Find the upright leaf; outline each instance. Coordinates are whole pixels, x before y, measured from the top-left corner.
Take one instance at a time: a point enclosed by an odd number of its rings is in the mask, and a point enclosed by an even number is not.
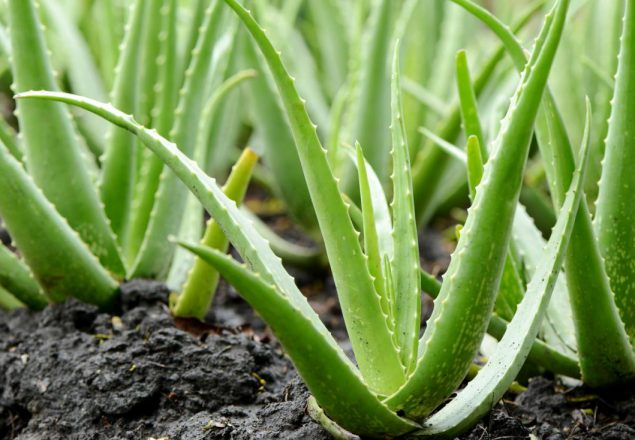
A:
[[[221,0],[214,0],[209,5],[206,11],[203,25],[200,30],[198,42],[193,51],[190,65],[186,71],[184,85],[179,95],[178,107],[173,111],[174,123],[170,136],[187,156],[192,156],[195,145],[200,116],[209,92],[209,77],[214,67],[213,53],[224,15]],[[186,189],[169,169],[163,169],[159,188],[157,192],[147,230],[135,262],[130,272],[131,277],[163,277],[167,275],[175,246],[167,240],[168,236],[178,234],[187,197]]]
[[[396,389],[403,380],[404,372],[381,309],[380,299],[375,291],[358,238],[358,234],[354,229],[335,179],[330,169],[326,154],[317,135],[316,128],[309,118],[304,102],[299,95],[277,52],[263,31],[248,12],[235,0],[226,0],[227,4],[236,12],[256,41],[267,62],[278,87],[290,124],[311,197],[314,205],[331,265],[347,327],[356,358],[365,379],[373,389],[383,393]]]
[[[20,102],[17,108],[27,166],[32,177],[58,211],[80,235],[106,268],[119,275],[123,274],[124,268],[115,241],[84,163],[79,142],[67,109],[55,103]],[[10,0],[9,5],[9,16],[11,23],[11,37],[14,74],[14,89],[16,93],[37,89],[58,90],[56,84],[33,0]]]
[[[531,60],[524,72],[499,135],[492,155],[485,168],[485,173],[454,253],[432,315],[421,342],[420,354],[416,368],[404,386],[386,402],[396,411],[403,411],[412,418],[420,419],[437,407],[462,381],[479,347],[493,308],[507,253],[514,215],[533,131],[533,125],[561,35],[569,4],[569,0],[562,0],[557,3],[556,10],[547,16],[544,27],[535,45]]]
[[[162,20],[162,31],[158,37],[161,44],[161,51],[155,67],[159,71],[158,82],[156,89],[155,106],[153,110],[153,126],[162,136],[168,136],[171,128],[174,116],[174,109],[177,104],[177,50],[177,0],[168,0],[165,8],[161,8]],[[137,183],[138,191],[132,206],[130,216],[130,229],[126,252],[129,262],[133,262],[143,241],[159,185],[161,173],[163,169],[163,162],[152,153],[144,157]]]
[[[392,200],[394,253],[391,263],[394,291],[394,311],[397,339],[402,359],[407,371],[411,371],[416,363],[420,324],[421,298],[419,274],[420,270],[418,237],[412,189],[412,180],[410,162],[410,153],[406,139],[405,127],[401,97],[401,87],[399,65],[399,43],[397,42],[394,49],[391,92],[392,110],[392,124],[391,128],[393,149],[392,148],[393,168],[392,178],[393,184],[393,202]]]
[[[635,1],[627,0],[617,75],[608,134],[595,221],[595,227],[601,251],[606,263],[606,268],[612,290],[615,294],[615,300],[630,339],[635,348],[635,214],[632,209],[633,193],[635,189],[635,175],[632,171],[635,164],[635,80]]]
[[[194,261],[177,301],[172,309],[175,316],[186,317],[193,317],[203,320],[212,303],[219,279],[219,272],[198,256]],[[251,150],[247,148],[236,163],[223,189],[224,193],[232,200],[240,205],[248,187],[253,169],[259,157]],[[209,247],[223,252],[227,252],[229,241],[216,221],[210,219],[201,242],[201,246]]]
[[[558,221],[544,253],[545,257],[532,279],[516,314],[491,358],[485,366],[471,382],[445,407],[425,422],[423,433],[430,435],[454,436],[470,427],[491,408],[491,403],[500,400],[521,369],[540,328],[541,321],[547,310],[550,297],[557,280],[583,192],[582,188],[589,150],[590,119],[591,115],[589,110],[583,144],[581,161],[577,169]]]
[[[253,109],[253,120],[256,130],[262,137],[264,145],[264,161],[274,174],[277,191],[288,206],[289,215],[310,232],[317,227],[317,221],[294,141],[290,128],[275,92],[275,86],[266,67],[266,63],[256,49],[253,42],[247,37],[243,43],[245,60],[259,72],[258,77],[251,82],[249,90],[249,96]]]
[[[58,213],[17,160],[10,155],[4,146],[0,145],[0,215],[23,257],[37,280],[51,300],[60,301],[69,296],[74,296],[85,302],[105,307],[112,305],[116,295],[117,284],[107,272],[62,216]],[[19,283],[32,292],[27,297],[37,300],[24,273],[19,276]],[[24,296],[27,303],[31,300]]]
[[[111,126],[107,136],[100,186],[100,192],[106,213],[122,248],[125,244],[128,230],[136,168],[135,159],[136,155],[135,148],[136,138],[130,133],[115,126]],[[146,0],[136,0],[133,5],[126,28],[125,36],[115,74],[114,84],[111,96],[111,100],[115,106],[131,114],[137,113],[138,105],[138,90],[141,83],[138,73],[140,65],[141,48]]]
[[[626,377],[635,375],[635,357],[616,306],[592,224],[586,200],[582,199],[565,261],[565,265],[570,301],[572,307],[583,376],[586,383],[592,386],[601,386],[622,381]],[[536,123],[536,133],[555,207],[561,206],[566,189],[571,181],[575,166],[574,153],[561,116],[554,99],[548,91],[545,95]],[[468,0],[451,0],[459,4],[491,28],[505,45],[517,69],[521,70],[526,60],[522,47],[513,34],[491,14]]]

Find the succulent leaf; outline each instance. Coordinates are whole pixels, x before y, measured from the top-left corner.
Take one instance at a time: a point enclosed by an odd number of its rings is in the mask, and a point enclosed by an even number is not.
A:
[[[257,43],[267,62],[280,93],[291,127],[302,166],[324,239],[325,246],[331,265],[343,313],[355,355],[363,376],[371,387],[378,392],[386,393],[397,388],[404,378],[404,372],[381,309],[381,300],[376,292],[360,245],[335,179],[329,166],[326,153],[319,140],[316,129],[309,117],[304,102],[300,96],[278,53],[264,32],[249,13],[235,0],[226,0],[227,4],[237,13]]]
[[[112,305],[117,293],[117,284],[62,216],[58,213],[17,160],[8,152],[4,146],[0,145],[0,215],[27,264],[40,285],[52,301],[60,301],[71,295],[85,302],[105,307]],[[32,292],[32,288],[23,274],[19,276],[27,289]],[[33,295],[23,296],[28,303]],[[20,294],[21,286],[14,293]]]
[[[57,210],[79,234],[107,269],[118,275],[123,275],[124,268],[113,236],[93,185],[84,163],[82,149],[67,109],[56,103],[20,102],[18,106],[18,117],[21,128],[22,146],[25,152],[27,166],[31,176]],[[16,93],[37,89],[58,90],[50,63],[36,8],[33,0],[12,0],[8,3],[11,28],[12,55]]]
[[[531,349],[532,343],[537,335],[563,261],[583,192],[584,173],[588,162],[591,109],[587,106],[588,112],[580,163],[573,178],[571,187],[562,208],[560,216],[544,253],[544,259],[530,282],[525,296],[499,344],[485,366],[471,382],[445,407],[426,421],[422,432],[428,435],[454,436],[470,427],[491,408],[491,402],[498,401],[514,380]]]
[[[485,173],[454,253],[432,315],[422,339],[419,359],[415,370],[404,386],[386,401],[396,412],[402,410],[411,418],[420,419],[437,407],[456,387],[463,379],[478,349],[492,311],[507,253],[515,208],[517,203],[533,130],[534,122],[563,28],[569,0],[558,1],[555,11],[548,15],[533,52],[531,61],[523,74],[502,129],[496,141],[492,156],[485,167]],[[488,265],[480,264],[486,258]]]

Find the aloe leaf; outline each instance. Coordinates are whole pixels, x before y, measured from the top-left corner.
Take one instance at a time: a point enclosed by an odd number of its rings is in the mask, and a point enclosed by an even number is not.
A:
[[[18,141],[17,135],[12,127],[8,124],[4,118],[0,118],[0,142],[2,142],[13,156],[18,160],[22,162],[24,160],[23,153],[22,149]]]
[[[164,21],[165,14],[169,13],[169,0],[146,0],[143,14],[144,18],[142,25],[143,32],[140,37],[138,52],[138,66],[140,71],[137,75],[138,80],[137,101],[137,113],[142,124],[146,126],[154,126],[152,111],[156,106],[155,100],[158,96],[155,90],[162,69],[157,68],[162,54],[166,35],[161,38],[161,33],[165,33],[170,25]]]
[[[247,87],[225,97],[222,102],[212,114],[210,122],[199,135],[207,139],[206,157],[202,163],[204,168],[211,176],[226,176],[228,171],[235,162],[237,155],[236,146],[241,144],[244,133],[244,124],[249,107],[244,104],[247,93]],[[247,72],[250,79],[258,76],[258,72],[252,69],[245,69],[243,61],[243,43],[249,38],[236,20],[230,29],[226,31],[223,38],[227,43],[227,60],[222,79],[228,79],[232,76]]]
[[[250,100],[254,109],[253,116],[256,131],[262,136],[264,145],[264,160],[272,172],[276,183],[275,188],[288,207],[291,217],[308,231],[313,232],[317,225],[317,221],[292,134],[278,99],[275,93],[275,86],[266,67],[265,62],[257,52],[252,40],[245,40],[244,45],[244,57],[249,64],[257,69],[259,75],[251,83],[249,89]]]
[[[432,146],[427,146],[418,151],[413,163],[413,185],[418,225],[426,224],[436,210],[441,194],[440,182],[445,181],[442,177],[447,168],[450,157],[444,152]],[[480,95],[485,87],[491,80],[496,69],[503,58],[506,49],[502,46],[489,56],[475,77],[473,87],[476,97]],[[461,117],[459,104],[455,103],[452,107],[448,116],[440,122],[439,128],[435,130],[443,139],[454,142],[460,132]],[[546,0],[538,0],[530,5],[518,20],[510,27],[515,31],[522,29],[541,8]]]
[[[125,271],[114,238],[81,155],[82,150],[67,109],[55,103],[18,102],[18,114],[27,166],[32,177],[58,211],[80,235],[106,268],[119,276]],[[57,86],[54,78],[33,0],[10,0],[9,6],[14,75],[16,93],[34,89],[56,90]]]
[[[456,61],[457,81],[461,113],[466,139],[474,135],[478,141],[483,162],[487,160],[488,154],[478,111],[478,106],[475,92],[473,87],[465,50],[457,52]]]
[[[377,233],[377,241],[378,251],[382,260],[385,258],[391,259],[394,254],[394,244],[392,236],[392,232],[393,228],[391,214],[387,198],[379,178],[370,164],[363,156],[363,149],[357,152],[350,151],[350,156],[353,163],[357,166],[364,162],[365,168],[363,173],[366,177],[364,180],[368,182],[368,190],[370,197],[369,203],[365,204],[373,211],[374,226]],[[360,229],[365,231],[362,221]],[[352,203],[347,197],[347,203]],[[362,202],[362,208],[365,209],[364,205]],[[362,153],[361,158],[358,153]],[[385,270],[386,266],[382,264]]]
[[[445,407],[426,421],[423,431],[426,435],[435,435],[454,436],[467,429],[490,410],[491,403],[499,400],[511,384],[522,367],[540,328],[541,322],[544,316],[563,261],[581,198],[583,194],[582,186],[589,154],[590,114],[588,110],[580,163],[573,178],[570,190],[562,207],[561,214],[546,248],[543,261],[531,280],[523,300],[518,307],[518,311],[488,362],[473,380]]]
[[[297,244],[287,240],[275,233],[271,228],[248,209],[244,208],[240,211],[253,222],[254,226],[259,233],[269,244],[275,255],[281,258],[284,263],[288,265],[309,271],[314,271],[327,268],[328,264],[325,258],[323,250],[318,246],[309,247]]]
[[[160,56],[156,62],[156,68],[160,71],[156,91],[153,126],[162,136],[168,136],[171,128],[174,116],[174,109],[177,105],[177,28],[177,0],[168,0],[164,8],[160,10],[162,17],[162,31],[157,38],[161,41],[161,49]],[[126,253],[129,261],[133,262],[143,241],[155,200],[155,195],[159,187],[161,173],[163,169],[163,162],[152,153],[144,157],[144,162],[141,167],[137,185],[138,191],[132,205],[130,216],[130,226]]]
[[[43,309],[48,303],[48,302],[27,266],[12,252],[4,246],[0,244],[0,285],[9,291],[18,301],[32,309],[39,310]]]
[[[108,98],[97,66],[86,41],[77,27],[69,18],[57,1],[43,0],[41,4],[52,28],[61,42],[60,49],[65,50],[64,56],[70,82],[74,92],[78,94],[100,100]],[[87,118],[81,114],[77,119],[78,125],[84,128],[83,132],[92,151],[98,154],[103,153],[103,134],[106,128],[104,121],[94,118]]]
[[[205,168],[211,147],[210,141],[212,129],[219,129],[215,125],[218,108],[226,95],[242,81],[250,76],[250,73],[245,77],[240,73],[235,77],[229,78],[226,82],[219,85],[203,107],[200,117],[193,155],[193,159],[201,168]],[[225,76],[229,63],[230,53],[234,46],[235,36],[238,29],[238,22],[234,20],[224,34],[219,37],[214,49],[209,87],[215,87]],[[177,236],[179,240],[191,242],[200,240],[204,232],[202,219],[204,215],[204,209],[193,194],[187,194],[187,199],[180,224]],[[189,252],[178,247],[174,253],[166,281],[169,287],[179,290],[186,281],[189,272],[194,263],[194,256]]]
[[[105,307],[110,306],[116,296],[117,284],[66,221],[55,209],[19,163],[0,144],[0,215],[29,268],[50,299],[58,302],[69,296],[74,296],[85,302]],[[24,287],[32,289],[23,274],[18,274],[22,287],[18,287],[16,294]],[[25,293],[24,300],[29,301],[36,296]]]
[[[586,201],[582,199],[565,261],[565,268],[584,380],[588,385],[598,387],[621,382],[626,377],[635,375],[635,356],[617,308],[594,231]],[[567,186],[570,182],[575,166],[573,151],[565,127],[554,99],[550,93],[546,93],[536,123],[536,134],[544,161],[549,184],[556,207],[561,206]],[[505,44],[516,67],[520,68],[525,63],[525,56],[521,46],[510,31],[491,14],[467,0],[451,0],[459,4],[491,28]]]
[[[138,58],[138,73],[135,74],[134,79],[137,84],[136,97],[136,107],[134,113],[144,126],[155,127],[153,120],[156,115],[153,111],[156,107],[156,100],[161,97],[159,79],[163,72],[158,63],[163,62],[161,58],[170,24],[165,22],[165,15],[170,7],[167,0],[153,0],[146,1],[143,13],[142,32],[139,39]],[[129,250],[130,230],[133,221],[134,207],[143,196],[146,181],[142,177],[142,173],[149,168],[147,163],[153,155],[149,150],[140,147],[135,149],[135,174],[131,209],[128,215],[125,252]],[[126,255],[128,261],[134,261],[135,255]],[[166,25],[165,30],[162,25]],[[88,95],[77,93],[84,96]]]
[[[577,358],[571,355],[565,353],[539,339],[535,339],[526,360],[542,366],[557,374],[559,374],[574,378],[580,378],[579,362]],[[442,284],[433,276],[422,270],[421,273],[421,288],[434,299],[438,297]],[[509,324],[507,321],[495,314],[493,314],[489,323],[487,331],[490,335],[499,340],[503,338]],[[555,284],[558,284],[559,277]]]
[[[19,308],[24,307],[24,304],[22,303],[10,293],[1,286],[0,287],[0,308],[7,311],[11,311]]]
[[[464,378],[478,349],[493,308],[508,249],[514,215],[533,131],[533,125],[561,35],[569,4],[568,0],[558,1],[555,11],[548,15],[533,52],[532,59],[522,76],[521,81],[495,144],[492,156],[485,168],[485,173],[449,267],[432,315],[421,342],[422,346],[416,369],[402,388],[387,400],[388,405],[396,411],[402,410],[411,418],[418,419],[428,414],[442,402]],[[488,265],[480,264],[486,258]]]
[[[519,268],[521,264],[514,258],[514,254],[513,242],[510,242],[510,247],[503,272],[495,305],[495,312],[503,318],[509,320],[513,317],[517,306],[521,301],[523,296],[524,286],[519,274]],[[483,152],[487,155],[487,151],[481,147],[478,137],[472,134],[468,139],[466,149],[468,184],[472,201],[475,199],[476,189],[482,178],[483,172]],[[478,116],[472,116],[473,124],[479,127]],[[473,107],[469,103],[467,107]],[[469,111],[467,108],[463,111]]]
[[[279,291],[260,276],[251,272],[224,254],[213,249],[200,246],[183,244],[185,247],[195,253],[217,269],[241,294],[263,318],[269,324],[290,357],[316,400],[331,418],[344,428],[353,432],[374,437],[401,435],[413,430],[417,425],[399,417],[383,405],[371,391],[332,337],[323,326],[316,326],[314,320],[307,317],[304,311],[297,308]]]
[[[347,20],[343,13],[339,0],[308,0],[307,4],[314,24],[320,59],[323,80],[330,96],[334,97],[346,80],[349,55]]]
[[[424,127],[420,127],[418,131],[427,138],[434,143],[434,145],[441,149],[450,156],[462,162],[462,163],[466,163],[467,159],[466,154],[462,149],[455,145],[447,141],[434,133],[430,130]]]
[[[7,31],[4,25],[0,25],[0,50],[7,59],[11,57],[11,51],[12,51],[10,39]]]
[[[392,148],[393,168],[392,178],[393,184],[393,198],[392,202],[394,255],[390,263],[392,268],[395,297],[394,307],[397,339],[403,362],[409,372],[415,367],[417,357],[419,332],[421,324],[421,299],[419,275],[420,268],[417,229],[412,191],[412,180],[410,162],[410,153],[406,139],[401,96],[401,89],[399,65],[399,41],[395,45],[392,72],[391,98],[392,104],[392,123],[391,127],[393,150]]]
[[[399,37],[402,42],[401,68],[402,84],[404,92],[403,103],[406,131],[411,151],[411,160],[421,144],[421,136],[417,131],[419,126],[426,123],[429,117],[435,118],[440,115],[447,116],[443,113],[443,109],[447,110],[445,103],[435,108],[434,103],[431,108],[428,102],[422,105],[409,89],[407,85],[415,85],[417,91],[424,91],[424,97],[430,97],[438,103],[437,95],[429,92],[429,80],[436,68],[433,61],[438,47],[441,23],[441,17],[445,9],[446,3],[441,1],[423,2],[416,0],[407,0],[398,9],[394,35]],[[434,114],[440,109],[440,113]]]
[[[192,6],[190,8],[190,20],[189,27],[185,41],[179,49],[183,59],[179,61],[179,66],[178,70],[181,75],[178,79],[177,85],[177,89],[181,88],[184,84],[185,80],[183,76],[186,70],[191,64],[192,58],[194,54],[194,50],[199,40],[200,30],[204,23],[206,12],[209,6],[209,0],[194,0]]]
[[[220,0],[210,2],[206,11],[203,25],[200,30],[198,42],[185,75],[185,83],[180,93],[178,106],[173,112],[175,120],[170,137],[187,156],[191,156],[195,147],[200,117],[208,91],[209,77],[215,66],[213,52],[223,22],[224,12]],[[130,277],[163,277],[167,275],[174,250],[174,245],[168,241],[167,237],[178,233],[187,197],[186,189],[178,181],[177,177],[168,169],[163,168],[160,184],[153,206],[146,233],[135,262],[130,272]]]
[[[590,164],[587,179],[586,193],[589,200],[597,200],[598,192],[598,183],[601,177],[602,167],[601,163],[605,152],[605,143],[609,126],[608,122],[612,109],[611,100],[614,90],[615,83],[614,78],[617,68],[620,39],[623,22],[624,0],[619,0],[607,3],[600,0],[593,0],[589,6],[588,21],[585,28],[585,39],[584,49],[587,55],[583,57],[582,62],[586,67],[595,66],[602,69],[595,74],[592,67],[589,69],[591,78],[584,82],[586,93],[591,97],[594,110],[594,129]]]
[[[567,355],[572,356],[576,354],[576,339],[571,308],[568,298],[568,293],[565,276],[560,276],[556,283],[543,328],[543,337],[548,343]],[[545,243],[544,238],[523,206],[519,205],[515,216],[513,238],[522,260],[523,267],[527,277],[531,277],[542,260]]]
[[[481,146],[478,136],[474,135],[469,135],[466,148],[468,182],[470,190],[471,200],[475,200],[476,188],[482,179],[484,163]]]
[[[631,1],[627,1],[618,67],[605,153],[595,221],[595,228],[601,252],[604,257],[611,287],[615,295],[615,301],[632,344],[635,348],[635,275],[632,262],[635,261],[635,216],[630,208],[632,201],[632,192],[635,182],[631,167],[635,162],[635,155],[632,150],[635,140],[632,128],[635,123],[635,32],[635,4]]]
[[[329,105],[318,74],[317,60],[308,45],[307,41],[297,28],[293,24],[284,18],[279,10],[275,8],[267,7],[267,3],[257,1],[252,3],[256,11],[255,16],[260,18],[267,29],[268,35],[275,46],[281,50],[281,57],[287,69],[296,80],[296,86],[301,94],[307,101],[307,110],[318,127],[319,134],[328,137]]]
[[[357,161],[357,170],[359,182],[359,192],[361,200],[362,226],[360,229],[363,233],[364,243],[364,252],[368,258],[368,268],[375,284],[375,289],[381,298],[381,303],[382,309],[387,318],[388,327],[394,331],[395,321],[392,306],[386,294],[385,288],[386,282],[384,276],[384,270],[382,266],[383,258],[379,248],[379,239],[377,231],[373,201],[373,194],[369,180],[367,167],[361,145],[358,142],[355,146]]]
[[[100,54],[99,64],[101,72],[107,87],[112,87],[114,77],[114,73],[117,63],[119,52],[119,45],[122,40],[123,32],[124,15],[122,9],[123,3],[112,1],[107,2],[94,2],[92,9],[92,16],[89,20],[98,20],[103,25],[89,27],[88,31],[94,34],[95,38],[95,44],[98,49],[93,51]],[[90,21],[91,24],[95,23]]]
[[[375,2],[363,37],[361,57],[361,69],[359,73],[359,81],[357,85],[355,104],[352,113],[356,118],[353,126],[352,139],[359,141],[364,149],[364,155],[378,175],[381,181],[385,182],[388,159],[388,148],[390,141],[389,123],[390,119],[390,68],[387,62],[390,56],[390,43],[394,25],[392,0],[381,0]]]
[[[299,95],[277,52],[263,31],[250,14],[235,0],[226,0],[227,4],[236,12],[252,35],[266,59],[281,96],[290,124],[311,197],[313,202],[338,291],[343,313],[355,355],[361,371],[369,386],[379,392],[385,392],[396,389],[403,380],[404,372],[381,309],[380,299],[375,290],[358,238],[358,234],[353,227],[336,181],[330,169],[325,151],[321,144],[315,127],[308,116],[304,102]]]
[[[99,188],[105,211],[110,220],[112,229],[117,236],[120,245],[125,248],[135,177],[136,138],[131,133],[114,126],[110,126],[106,141],[105,152],[102,162],[102,173]],[[138,92],[140,81],[138,73],[144,22],[146,0],[136,0],[133,5],[126,28],[125,36],[115,74],[114,84],[111,96],[111,100],[114,106],[132,114],[138,110]]]
[[[212,302],[220,276],[216,270],[200,258],[196,258],[184,284],[182,290],[172,311],[175,316],[182,317],[193,317],[203,320]],[[233,201],[240,203],[243,199],[250,181],[253,169],[259,157],[250,149],[245,149],[232,171],[223,189],[224,193]],[[201,245],[227,253],[229,242],[218,224],[211,218],[207,224],[204,236],[201,241]]]

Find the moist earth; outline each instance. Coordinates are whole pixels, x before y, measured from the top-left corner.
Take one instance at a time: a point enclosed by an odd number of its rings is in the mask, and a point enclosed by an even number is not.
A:
[[[71,300],[38,313],[23,310],[0,315],[0,438],[25,440],[90,439],[260,439],[283,438],[328,439],[328,435],[305,414],[305,404],[308,394],[292,367],[275,344],[269,343],[266,335],[258,335],[246,326],[235,329],[206,326],[189,326],[182,322],[175,325],[165,303],[168,292],[158,283],[136,281],[123,286],[121,311],[114,315],[99,312],[94,308]]]

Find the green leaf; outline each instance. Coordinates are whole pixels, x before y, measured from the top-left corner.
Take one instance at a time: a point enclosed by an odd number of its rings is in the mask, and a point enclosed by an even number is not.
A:
[[[391,127],[393,150],[392,148],[393,168],[392,177],[393,185],[393,202],[392,200],[394,254],[390,263],[392,268],[395,297],[394,308],[397,340],[403,363],[409,373],[413,370],[416,363],[421,322],[421,299],[419,275],[420,269],[417,228],[412,190],[412,177],[409,157],[410,153],[406,139],[402,105],[399,65],[399,44],[397,40],[394,50],[391,93],[392,109],[392,123]]]
[[[99,187],[106,214],[122,248],[125,248],[131,208],[136,167],[135,161],[136,151],[136,138],[131,133],[111,125],[108,130],[105,152],[102,162],[102,172]],[[111,96],[111,100],[114,106],[132,114],[137,112],[138,108],[140,78],[138,73],[140,66],[139,59],[141,55],[146,0],[136,0],[133,5],[126,28],[126,33],[115,74],[114,84]]]
[[[224,12],[220,1],[210,2],[205,14],[204,23],[200,30],[198,42],[185,75],[185,82],[180,94],[177,108],[172,110],[174,123],[169,137],[177,144],[187,156],[192,156],[195,147],[200,117],[209,91],[210,77],[216,61],[212,55],[220,31],[223,27]],[[170,236],[177,234],[179,230],[187,197],[186,189],[179,183],[177,178],[169,169],[163,169],[146,233],[135,262],[130,272],[130,277],[163,277],[167,275],[175,247],[166,239]]]
[[[11,311],[25,306],[17,299],[10,293],[0,286],[0,308],[7,311]]]
[[[158,78],[157,91],[158,95],[155,99],[155,117],[152,122],[155,129],[163,136],[168,136],[173,122],[174,114],[174,109],[177,105],[177,28],[177,0],[168,0],[166,9],[161,7],[163,32],[158,36],[162,43],[160,59],[161,63],[157,60],[157,68],[160,72]],[[130,226],[126,253],[129,262],[134,262],[143,241],[153,207],[156,194],[160,184],[160,178],[164,163],[154,154],[144,155],[144,161],[141,165],[140,173],[137,184],[137,190],[130,214]]]
[[[619,382],[635,374],[635,356],[617,309],[595,235],[586,201],[582,199],[568,250],[565,265],[570,301],[572,307],[582,370],[585,383],[592,386],[603,386]],[[546,93],[536,123],[536,133],[555,207],[561,206],[566,189],[570,183],[575,167],[574,155],[566,129],[554,99],[550,93]],[[490,27],[504,43],[518,70],[526,62],[523,48],[508,29],[487,11],[466,0],[452,0],[463,7]]]
[[[77,234],[59,214],[15,158],[8,153],[4,146],[0,145],[0,215],[29,268],[48,296],[54,301],[60,301],[69,296],[74,296],[85,302],[105,307],[112,305],[116,295],[117,284],[81,240]],[[24,300],[37,306],[38,302],[32,284],[27,281],[28,276],[13,263],[14,279],[19,285],[12,286],[16,295],[21,294]]]
[[[6,289],[18,300],[23,304],[32,309],[41,310],[48,304],[48,302],[27,266],[19,260],[17,256],[3,245],[0,245],[0,286]]]
[[[364,251],[368,259],[368,267],[373,280],[376,291],[380,295],[382,309],[387,319],[388,327],[394,332],[395,318],[392,305],[386,291],[386,283],[385,270],[383,266],[383,261],[385,257],[389,258],[393,255],[392,229],[388,207],[381,185],[378,180],[374,182],[378,185],[372,188],[368,171],[376,180],[376,176],[364,158],[361,146],[357,142],[356,147],[356,162],[360,189],[362,220],[361,229],[363,233]],[[385,244],[384,249],[380,248],[379,225],[375,217],[376,212],[375,205],[378,210],[384,207],[387,221],[390,229],[382,228],[382,241],[390,243],[390,253],[386,253]],[[381,190],[381,194],[376,190],[377,186]]]
[[[196,258],[186,280],[181,293],[172,311],[175,316],[182,317],[193,317],[203,320],[210,307],[218,284],[219,276],[216,270],[200,258]],[[250,181],[252,172],[258,157],[253,151],[247,148],[236,163],[223,189],[224,193],[233,201],[240,203],[243,199]],[[208,247],[227,253],[229,242],[217,222],[210,218],[207,224],[206,230],[200,245]]]
[[[364,150],[364,155],[383,183],[387,178],[386,173],[388,163],[390,136],[389,128],[390,118],[390,67],[388,61],[390,57],[390,45],[394,24],[393,2],[389,0],[381,0],[373,3],[371,15],[365,27],[361,52],[361,69],[353,106],[352,113],[355,120],[352,133],[352,140],[359,141]]]
[[[426,421],[423,431],[425,435],[455,436],[469,428],[490,410],[492,402],[498,401],[509,387],[521,369],[535,339],[548,306],[550,297],[558,277],[583,192],[582,187],[589,154],[590,111],[587,112],[587,121],[580,162],[557,223],[544,253],[544,259],[532,279],[515,316],[493,354],[485,366],[471,382],[445,407]]]
[[[468,182],[470,191],[471,199],[474,200],[476,193],[476,188],[481,181],[483,176],[484,158],[482,154],[481,144],[478,137],[475,134],[468,137],[466,150]]]
[[[90,176],[86,170],[85,159],[81,156],[82,149],[67,109],[56,103],[20,102],[17,108],[27,166],[31,176],[57,210],[79,234],[107,269],[122,276],[124,269],[114,237],[108,224]],[[12,0],[8,2],[11,30],[12,53],[15,85],[14,89],[16,93],[37,89],[58,90],[50,62],[33,0]]]
[[[607,272],[612,290],[615,294],[615,301],[632,344],[635,348],[635,270],[635,215],[632,210],[633,188],[635,188],[635,177],[632,170],[635,165],[635,154],[633,147],[635,140],[633,129],[635,121],[635,6],[632,1],[627,1],[624,18],[624,26],[611,114],[598,198],[595,222],[595,229],[602,254],[605,260]]]
[[[558,1],[555,13],[548,15],[533,52],[532,59],[525,71],[496,141],[492,156],[486,166],[483,178],[444,280],[441,291],[423,337],[417,367],[404,386],[386,402],[396,411],[402,410],[411,418],[420,419],[437,407],[462,382],[479,347],[493,308],[508,249],[514,215],[533,131],[533,125],[561,35],[569,4],[568,0]]]
[[[73,91],[78,94],[100,100],[108,99],[97,65],[88,45],[80,31],[59,2],[50,0],[41,0],[40,3],[51,27],[60,41],[60,49],[65,50],[63,57]],[[105,122],[96,118],[88,118],[80,114],[77,119],[78,125],[85,137],[91,150],[98,155],[103,154],[103,134],[106,129]]]
[[[323,81],[330,96],[333,97],[346,81],[349,56],[348,26],[347,19],[344,13],[340,0],[308,0],[307,5],[314,25],[320,58],[320,63]]]
[[[375,438],[404,434],[414,429],[417,425],[399,417],[383,405],[367,386],[350,361],[345,355],[332,337],[322,325],[316,326],[314,320],[307,317],[304,311],[297,308],[279,291],[260,276],[251,272],[223,253],[210,248],[200,246],[183,244],[187,248],[215,267],[243,296],[271,327],[306,383],[313,396],[330,417],[344,428],[361,435],[367,435]]]
[[[308,231],[313,233],[317,226],[317,221],[292,134],[275,90],[275,86],[266,67],[266,64],[254,46],[254,42],[246,38],[243,43],[245,60],[258,71],[258,77],[252,81],[249,87],[249,96],[253,109],[253,120],[256,131],[262,138],[264,146],[264,153],[263,158],[272,171],[276,184],[274,189],[286,203],[290,216]]]
[[[358,238],[358,234],[354,229],[335,179],[330,169],[325,151],[320,143],[315,126],[308,116],[304,102],[299,96],[292,79],[285,68],[278,53],[250,13],[240,6],[236,0],[226,0],[227,4],[236,12],[251,33],[266,59],[279,90],[291,127],[302,166],[324,239],[325,247],[329,258],[349,336],[362,374],[371,387],[378,392],[386,393],[396,389],[404,378],[404,372],[381,309],[380,299],[375,290]]]

